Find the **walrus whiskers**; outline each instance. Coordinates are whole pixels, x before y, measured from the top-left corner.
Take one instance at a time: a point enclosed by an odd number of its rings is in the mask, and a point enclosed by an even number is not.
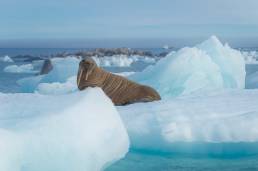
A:
[[[78,89],[82,90],[88,87],[100,87],[113,102],[116,105],[122,105],[129,104],[137,102],[148,102],[157,100],[161,99],[159,94],[152,88],[147,86],[138,84],[121,76],[116,75],[106,71],[98,67],[94,60],[90,58],[88,58],[81,61],[80,64],[77,79]]]

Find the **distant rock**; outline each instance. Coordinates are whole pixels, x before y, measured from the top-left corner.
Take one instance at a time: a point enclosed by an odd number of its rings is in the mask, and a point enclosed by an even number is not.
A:
[[[80,56],[84,58],[87,57],[91,57],[95,56],[100,57],[108,56],[121,55],[125,55],[129,56],[136,55],[143,56],[154,57],[154,56],[151,52],[147,51],[138,50],[134,50],[127,48],[116,48],[110,49],[102,48],[98,48],[91,51],[83,51],[75,53],[76,56]]]

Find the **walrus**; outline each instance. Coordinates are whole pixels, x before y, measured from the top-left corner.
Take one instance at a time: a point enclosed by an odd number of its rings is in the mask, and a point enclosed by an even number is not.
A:
[[[148,86],[142,85],[127,79],[121,76],[116,75],[106,71],[99,67],[92,58],[85,58],[80,62],[77,77],[77,85],[79,90],[83,90],[88,87],[100,87],[105,93],[112,101],[116,105],[125,105],[138,102],[149,102],[159,100],[161,99],[160,95],[152,88]]]
[[[53,68],[53,67],[52,63],[50,59],[46,59],[45,61],[44,59],[44,62],[40,72],[39,75],[44,75],[49,73]]]

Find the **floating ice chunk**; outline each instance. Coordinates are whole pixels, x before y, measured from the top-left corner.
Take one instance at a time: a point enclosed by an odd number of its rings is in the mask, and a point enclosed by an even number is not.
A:
[[[222,45],[220,41],[214,36],[208,40],[197,46],[192,48],[184,48],[175,53],[174,52],[169,54],[164,58],[158,61],[156,65],[147,67],[142,73],[137,73],[129,77],[134,80],[151,86],[158,90],[162,97],[164,98],[181,95],[220,89],[229,88],[244,88],[245,84],[245,63],[243,57],[240,52],[230,48],[228,45]]]
[[[0,61],[5,62],[11,62],[9,63],[14,62],[11,57],[10,57],[6,55],[6,56],[0,58]]]
[[[51,59],[52,65],[53,65],[53,69],[47,74],[46,75],[42,75],[20,79],[17,83],[21,86],[21,90],[24,92],[34,92],[37,88],[40,83],[66,83],[68,80],[70,78],[77,75],[80,60],[74,57],[68,57],[66,58],[55,58]],[[46,85],[48,84],[41,84],[41,88],[37,90],[42,89],[43,85],[45,90],[46,90]],[[52,84],[52,88],[53,86],[57,87],[57,84]],[[68,86],[64,84],[63,86],[67,87]]]
[[[141,61],[141,62],[148,63],[154,63],[156,62],[155,58],[147,57],[143,56],[139,56],[135,55],[136,56],[119,55],[113,55],[113,56],[95,57],[92,58],[96,61],[96,62],[98,66],[103,67],[130,67],[133,63]]]
[[[174,152],[182,150],[186,152],[208,153],[214,150],[214,153],[226,153],[231,151],[222,151],[227,150],[226,147],[230,149],[230,145],[227,146],[226,143],[230,144],[245,143],[251,143],[258,142],[258,90],[233,90],[235,91],[219,92],[203,96],[182,96],[168,100],[163,100],[158,102],[135,104],[124,107],[118,107],[118,110],[127,128],[131,142],[132,148],[146,150],[150,150],[168,152]],[[258,151],[253,149],[251,144],[250,148],[243,148],[234,149],[233,152],[239,151],[238,152],[243,153],[254,150],[257,154]],[[194,149],[194,145],[199,143],[200,149]],[[187,148],[182,147],[184,143],[189,143]],[[207,152],[203,149],[207,148]],[[183,148],[178,149],[179,146]]]
[[[105,95],[100,89],[89,89],[82,92],[58,96],[53,96],[34,94],[0,94],[0,165],[0,171],[18,171],[22,170],[31,171],[58,171],[70,171],[74,170],[79,171],[98,171],[102,170],[108,165],[123,157],[128,150],[129,143],[127,133],[117,112],[111,101]]]
[[[36,91],[37,92],[41,94],[50,94],[55,95],[66,94],[74,92],[78,90],[76,81],[77,77],[76,76],[72,76],[74,77],[70,77],[65,83],[56,82],[50,83],[41,83],[37,86]]]
[[[217,64],[220,69],[221,74],[223,79],[224,87],[225,88],[244,88],[245,86],[245,74],[246,76],[245,67],[245,63],[244,58],[241,53],[242,52],[230,48],[228,44],[224,45],[214,36],[213,35],[210,39],[205,41],[201,44],[196,47],[207,53],[211,58],[214,63]]]
[[[33,65],[31,64],[24,64],[19,66],[17,65],[11,65],[4,68],[5,73],[6,72],[13,73],[36,73],[39,71],[35,71]]]

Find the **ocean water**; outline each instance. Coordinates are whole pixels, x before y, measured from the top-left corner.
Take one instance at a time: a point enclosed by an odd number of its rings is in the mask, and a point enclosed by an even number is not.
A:
[[[232,158],[226,157],[207,157],[179,156],[171,154],[165,154],[149,153],[138,151],[132,151],[127,154],[125,158],[119,161],[108,168],[104,171],[258,171],[258,155],[246,156],[241,157],[241,156],[236,157]]]
[[[113,164],[104,171],[254,171],[258,170],[258,154],[241,155],[233,156],[215,156],[181,155],[161,153],[154,152],[150,152],[135,150],[131,149],[125,158]],[[5,93],[11,93],[20,92],[20,89],[16,82],[19,79],[30,76],[35,74],[25,74],[7,73],[2,70],[9,65],[13,65],[13,63],[8,63],[0,62],[0,92]],[[24,55],[28,55],[37,56],[41,55],[46,56],[59,53],[66,52],[75,52],[82,49],[0,49],[0,56],[9,55],[9,56]],[[140,63],[130,66],[132,67],[118,68],[114,67],[112,68],[104,68],[113,72],[117,72],[140,71],[144,69],[148,64]],[[258,71],[258,65],[253,65],[247,64],[246,70],[248,75],[254,72]],[[155,53],[159,53],[165,51],[159,48],[149,49],[149,50]],[[27,62],[20,62],[14,62],[18,65],[24,64]]]

